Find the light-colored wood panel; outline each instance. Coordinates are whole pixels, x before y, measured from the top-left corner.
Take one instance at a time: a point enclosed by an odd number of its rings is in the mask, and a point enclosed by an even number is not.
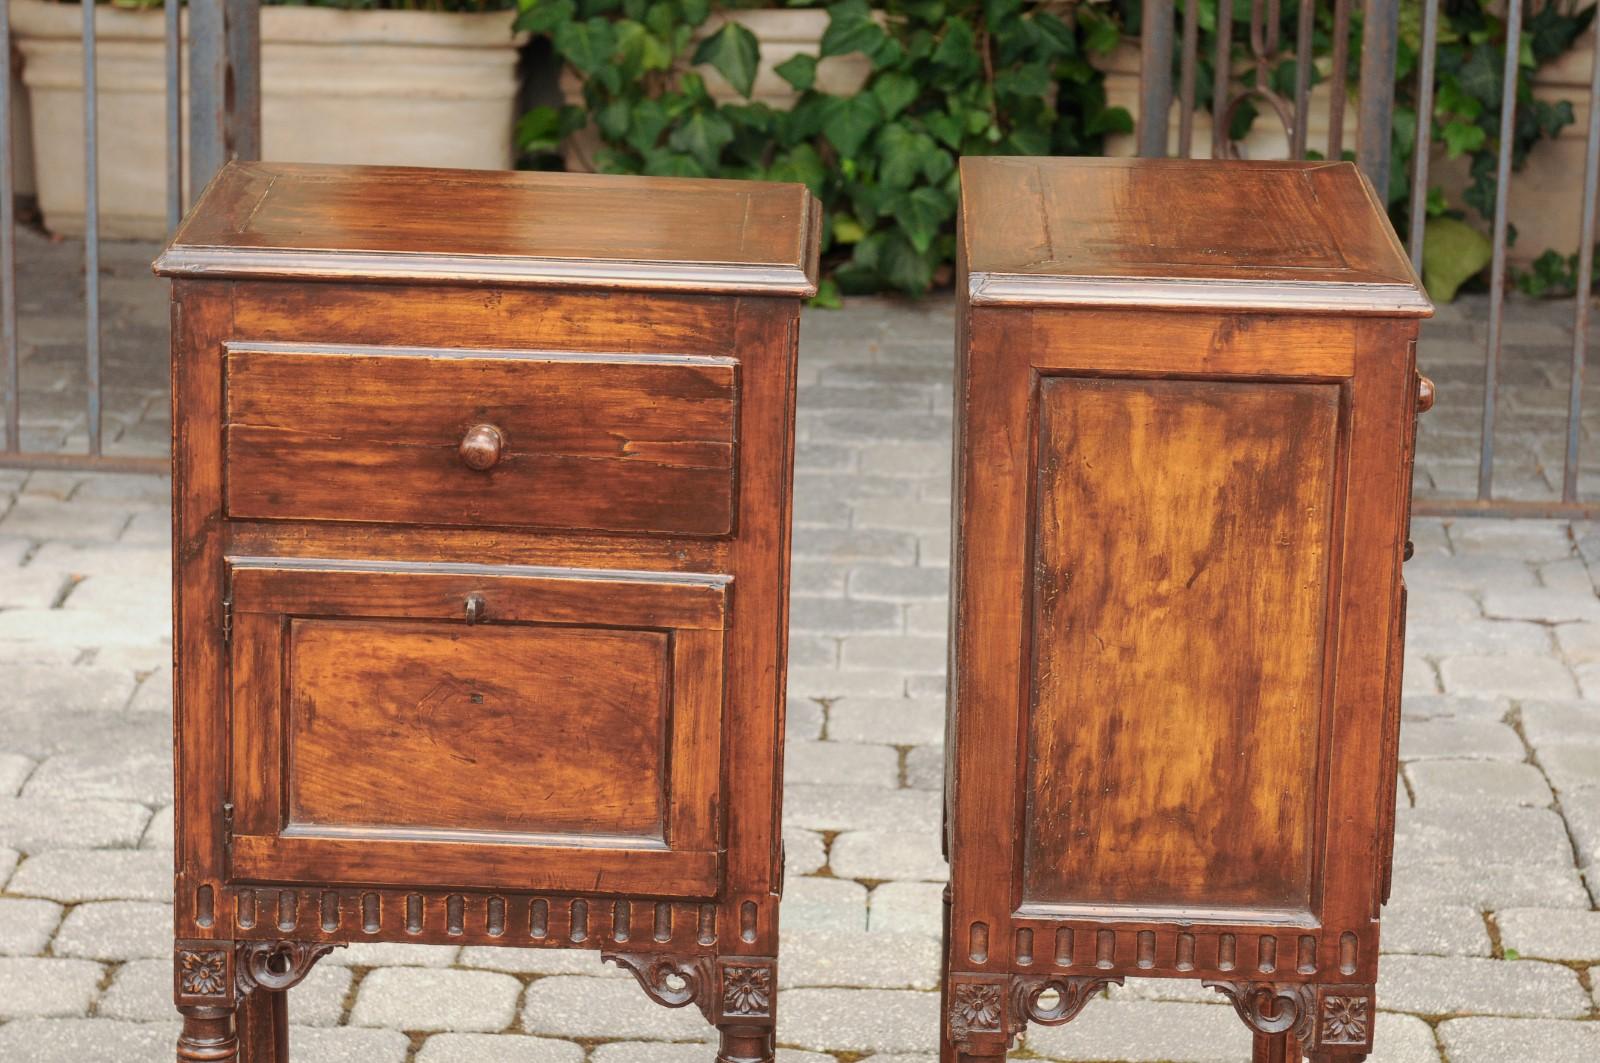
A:
[[[1038,463],[1033,600],[1033,682],[1024,901],[1169,907],[1188,903],[1301,911],[1312,903],[1318,739],[1320,733],[1328,562],[1340,415],[1340,389],[1333,385],[1045,378],[1038,393]]]
[[[652,631],[311,619],[291,621],[287,651],[289,776],[286,780],[290,824],[541,833],[566,832],[663,837],[666,741],[671,676],[667,633]],[[617,776],[636,783],[625,789],[615,786]]]

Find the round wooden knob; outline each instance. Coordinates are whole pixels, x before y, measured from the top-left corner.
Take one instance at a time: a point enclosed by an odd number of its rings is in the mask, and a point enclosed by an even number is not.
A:
[[[467,430],[459,445],[459,453],[463,462],[470,468],[481,471],[488,470],[499,462],[504,444],[504,434],[493,424],[477,424]]]
[[[1417,399],[1417,412],[1426,412],[1433,407],[1435,400],[1435,384],[1425,376],[1419,376],[1419,381]]]

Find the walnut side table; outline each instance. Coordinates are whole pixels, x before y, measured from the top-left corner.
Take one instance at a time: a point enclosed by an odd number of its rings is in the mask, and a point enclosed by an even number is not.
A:
[[[414,942],[596,949],[630,970],[659,1003],[698,1007],[721,1032],[720,1061],[762,1063],[772,1060],[782,856],[779,830],[794,387],[799,300],[815,291],[820,209],[803,186],[738,182],[232,163],[211,184],[156,266],[173,281],[177,838],[175,994],[184,1018],[179,1060],[287,1060],[285,994],[328,949],[350,942]]]
[[[1381,905],[1388,895],[1406,597],[1399,569],[1406,549],[1415,413],[1432,395],[1415,370],[1415,334],[1431,308],[1364,178],[1349,164],[971,158],[964,160],[956,414],[956,512],[946,846],[951,861],[942,1052],[945,1063],[1001,1057],[1026,1023],[1067,1023],[1102,988],[1130,976],[1198,979],[1226,994],[1255,1035],[1256,1060],[1361,1060],[1372,1046]]]

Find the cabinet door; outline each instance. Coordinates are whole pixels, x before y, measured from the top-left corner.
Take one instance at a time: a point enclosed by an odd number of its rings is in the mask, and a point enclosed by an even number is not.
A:
[[[722,577],[467,565],[235,559],[230,567],[234,827],[229,876],[237,882],[445,886],[590,891],[645,889],[658,896],[715,897],[719,878],[719,763],[728,581]]]
[[[1338,384],[1047,377],[1039,383],[1028,793],[1022,900],[1045,911],[1100,906],[1269,913],[1276,918],[1309,918],[1315,902],[1316,795],[1326,676],[1328,609],[1341,396]]]

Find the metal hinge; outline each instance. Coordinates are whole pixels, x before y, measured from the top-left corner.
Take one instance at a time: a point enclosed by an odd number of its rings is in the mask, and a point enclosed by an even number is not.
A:
[[[231,867],[232,844],[233,838],[234,804],[226,801],[222,806],[222,830],[224,851]]]
[[[233,619],[233,603],[231,594],[224,598],[222,605],[222,639],[225,645],[231,642]]]

